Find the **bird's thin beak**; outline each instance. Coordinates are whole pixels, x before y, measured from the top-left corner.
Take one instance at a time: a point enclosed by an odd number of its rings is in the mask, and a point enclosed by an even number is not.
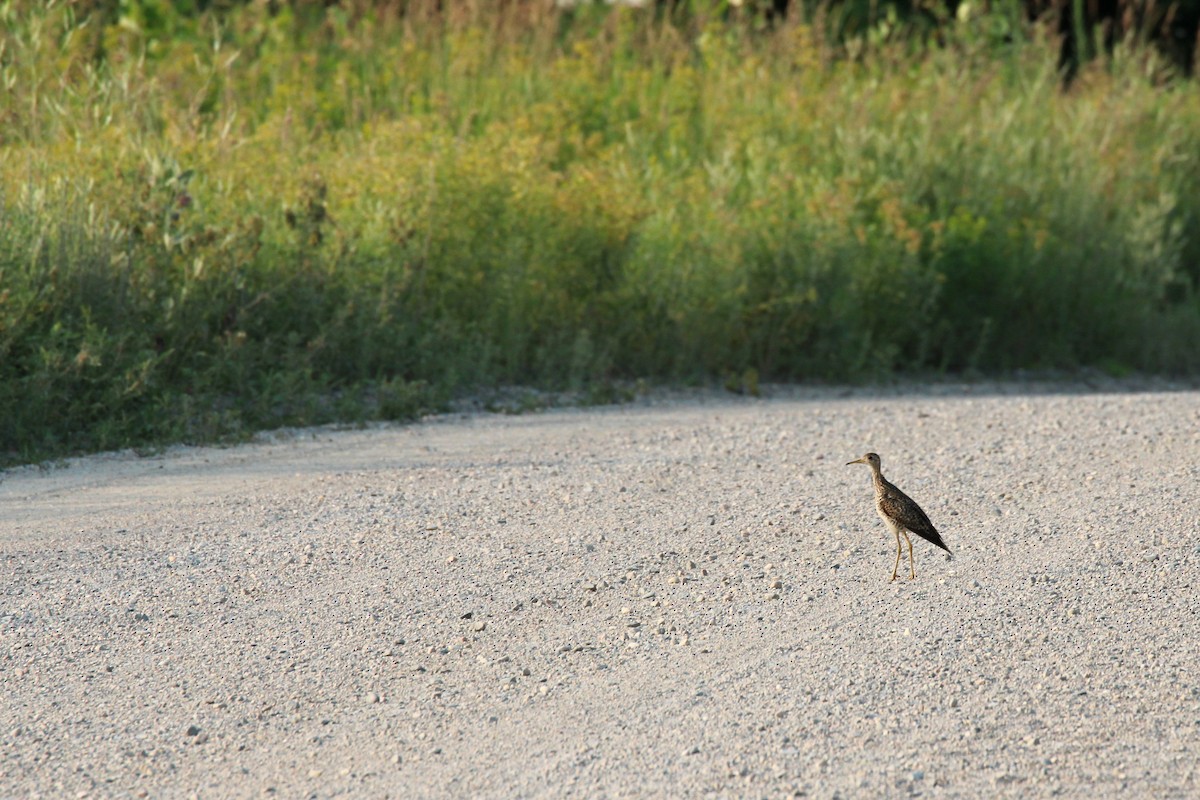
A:
[[[860,457],[860,458],[847,463],[846,465],[858,464],[859,463],[865,463],[864,459]]]

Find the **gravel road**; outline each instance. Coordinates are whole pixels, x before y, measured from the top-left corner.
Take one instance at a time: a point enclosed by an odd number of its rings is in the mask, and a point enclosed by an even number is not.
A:
[[[27,468],[0,473],[0,684],[0,797],[824,797],[1200,797],[1200,393],[1193,390],[1097,391],[1030,387],[944,386],[923,392],[775,389],[762,401],[710,394],[650,398],[628,406],[510,416],[456,413],[409,426],[294,432],[247,446],[89,457],[49,471]],[[915,540],[917,580],[890,583],[895,541],[874,513],[868,468],[844,464],[871,449],[882,455],[884,474],[923,505],[956,557]]]

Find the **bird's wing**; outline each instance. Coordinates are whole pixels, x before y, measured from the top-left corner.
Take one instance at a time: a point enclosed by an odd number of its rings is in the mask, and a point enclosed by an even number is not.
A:
[[[943,549],[950,552],[936,529],[920,506],[894,485],[886,483],[879,501],[886,514],[896,520],[899,525]]]

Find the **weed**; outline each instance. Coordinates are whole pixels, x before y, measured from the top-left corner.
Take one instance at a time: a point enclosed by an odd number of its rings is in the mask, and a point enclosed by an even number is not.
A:
[[[1024,34],[1016,18],[976,16],[910,37],[889,17],[830,39],[832,20],[796,15],[771,26],[724,18],[698,3],[689,14],[657,15],[630,8],[555,10],[537,3],[451,7],[416,2],[401,16],[370,4],[217,4],[203,13],[138,3],[88,17],[85,4],[6,4],[0,54],[0,459],[10,463],[87,450],[241,438],[263,427],[412,417],[443,406],[452,396],[514,385],[606,402],[626,397],[631,380],[725,381],[732,390],[756,395],[760,380],[856,380],[907,371],[989,373],[1021,368],[1197,373],[1200,320],[1200,94],[1192,81],[1167,82],[1129,51],[1082,69],[1064,92],[1051,43]]]

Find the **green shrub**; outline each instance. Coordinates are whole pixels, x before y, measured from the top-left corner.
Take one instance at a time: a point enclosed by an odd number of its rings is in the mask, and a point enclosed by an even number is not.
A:
[[[0,52],[0,215],[0,459],[16,462],[75,451],[237,437],[274,425],[412,417],[459,394],[507,385],[576,390],[585,399],[621,396],[622,381],[720,381],[754,394],[761,380],[863,380],[899,372],[1000,373],[1019,368],[1197,373],[1200,323],[1200,94],[1193,82],[1164,83],[1152,55],[1122,48],[1111,63],[1088,66],[1064,92],[1050,43],[992,30],[977,17],[950,27],[942,47],[882,34],[852,53],[797,17],[773,28],[726,22],[702,8],[678,22],[629,9],[558,11],[533,3],[503,17],[474,6],[441,16],[426,9],[400,19],[373,7],[248,4],[207,11],[144,3],[129,6],[143,17],[86,16],[71,5],[6,5]]]

